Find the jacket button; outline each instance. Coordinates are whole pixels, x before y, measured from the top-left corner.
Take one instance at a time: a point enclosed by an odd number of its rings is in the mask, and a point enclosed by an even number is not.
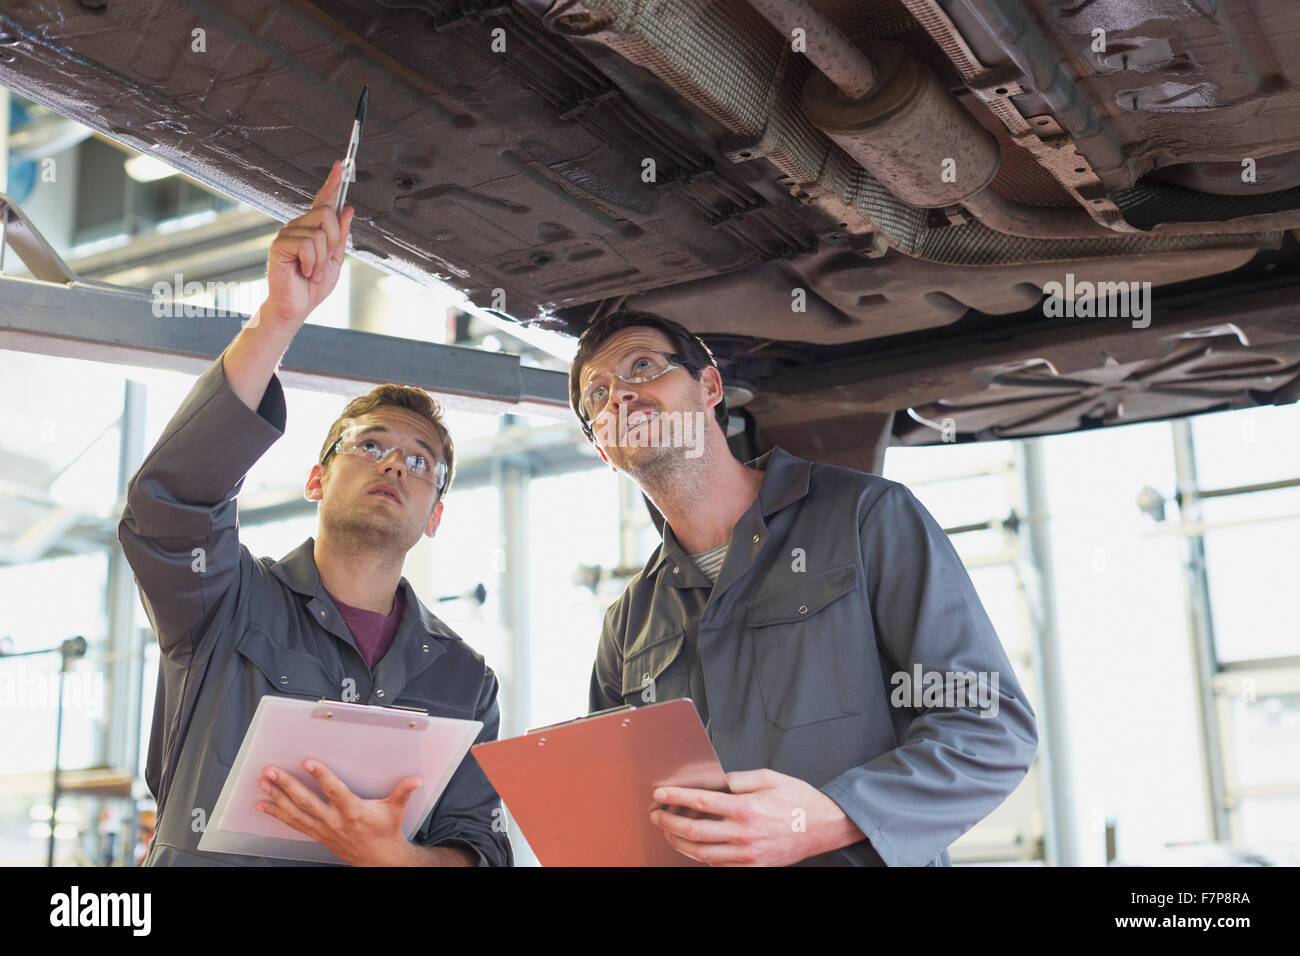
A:
[[[680,570],[680,566],[675,566],[673,569],[673,573],[674,575],[679,574]]]
[[[287,684],[289,679],[286,675],[282,675],[279,679],[280,684],[285,685]]]
[[[421,645],[422,652],[427,653],[429,652],[429,646],[427,643]]]
[[[382,689],[379,689],[375,692],[377,697],[384,697],[386,692]]]
[[[757,544],[760,540],[760,535],[756,534],[753,537],[753,542]]]
[[[798,610],[798,613],[802,614],[806,614],[808,611],[808,607],[805,605],[801,605]]]

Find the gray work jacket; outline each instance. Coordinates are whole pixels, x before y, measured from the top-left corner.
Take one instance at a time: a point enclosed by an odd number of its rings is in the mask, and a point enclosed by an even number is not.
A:
[[[289,861],[197,851],[197,845],[261,696],[271,694],[309,699],[341,699],[346,690],[363,704],[420,706],[435,715],[483,721],[476,743],[497,739],[499,722],[497,678],[481,657],[420,603],[405,577],[399,582],[406,608],[391,647],[372,673],[341,615],[321,586],[310,538],[280,561],[255,557],[239,542],[236,499],[248,470],[284,432],[286,409],[281,383],[273,376],[256,413],[231,391],[220,356],[199,378],[130,483],[118,535],[160,645],[159,674],[145,778],[158,803],[157,834],[145,865],[289,865]],[[481,865],[512,865],[512,849],[501,825],[500,799],[472,756],[467,755],[412,842],[422,845],[454,845],[476,852]]]
[[[776,448],[753,464],[766,469],[758,498],[733,529],[724,565],[713,586],[665,527],[664,540],[605,617],[590,684],[590,710],[637,704],[680,697],[704,697],[701,714],[724,771],[768,769],[802,779],[831,797],[868,839],[803,862],[826,865],[950,865],[948,845],[998,806],[1025,776],[1037,750],[1036,720],[967,573],[945,532],[904,485],[841,467],[810,463]],[[998,673],[997,716],[982,716],[975,707],[925,707],[899,693],[893,675],[925,672]]]

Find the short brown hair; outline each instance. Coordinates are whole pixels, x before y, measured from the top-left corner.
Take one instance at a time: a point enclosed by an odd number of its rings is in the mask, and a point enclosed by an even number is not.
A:
[[[596,321],[583,332],[569,370],[569,388],[571,405],[589,441],[594,442],[594,433],[581,405],[580,371],[601,345],[615,334],[628,328],[645,327],[656,329],[668,338],[681,365],[698,381],[704,367],[711,366],[717,369],[717,363],[711,351],[705,343],[681,324],[656,313],[633,310],[620,310]],[[729,416],[724,395],[715,407],[715,417],[725,436],[728,431]]]
[[[369,393],[351,400],[330,428],[318,459],[323,464],[326,456],[342,435],[347,421],[372,412],[383,406],[392,406],[410,410],[426,420],[432,425],[440,443],[447,468],[446,480],[439,497],[440,501],[450,489],[454,473],[454,448],[450,434],[443,421],[444,408],[422,389],[391,383],[378,386]]]

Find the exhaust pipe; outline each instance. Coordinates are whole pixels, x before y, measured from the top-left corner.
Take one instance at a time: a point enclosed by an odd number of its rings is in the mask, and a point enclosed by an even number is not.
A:
[[[802,29],[806,55],[816,68],[803,89],[802,108],[809,120],[850,155],[905,204],[925,208],[942,207],[959,203],[984,189],[996,175],[1000,159],[997,141],[950,93],[935,74],[900,44],[879,41],[859,49],[805,0],[750,0],[751,5],[789,39]]]

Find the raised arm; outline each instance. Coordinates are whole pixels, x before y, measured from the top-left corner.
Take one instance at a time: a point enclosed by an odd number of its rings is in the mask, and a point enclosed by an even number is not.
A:
[[[274,373],[288,345],[309,314],[334,288],[341,268],[352,210],[346,208],[340,224],[331,207],[342,178],[341,164],[336,164],[309,212],[281,228],[272,243],[268,261],[269,294],[253,319],[198,380],[129,484],[117,537],[136,576],[141,596],[163,653],[174,661],[185,661],[221,611],[238,580],[240,560],[235,499],[249,470],[286,427],[283,392]]]
[[[341,272],[353,211],[352,207],[345,207],[341,220],[334,215],[334,202],[342,182],[342,163],[336,162],[307,214],[286,224],[273,239],[267,261],[268,297],[224,353],[224,367],[231,388],[249,409],[256,409],[287,348],[311,311],[333,291]]]

